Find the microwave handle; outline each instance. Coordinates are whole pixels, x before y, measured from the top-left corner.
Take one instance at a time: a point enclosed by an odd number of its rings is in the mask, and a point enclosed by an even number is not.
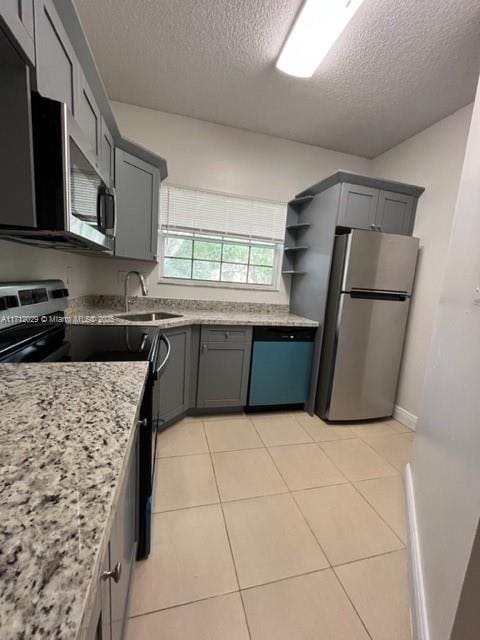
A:
[[[107,228],[112,229],[107,235],[114,237],[116,236],[117,224],[117,212],[116,210],[117,206],[116,193],[114,189],[100,191],[99,195],[97,213],[97,221],[100,230],[105,233]],[[107,204],[107,199],[111,199],[113,207],[110,210],[112,218],[111,220],[107,220],[107,211],[109,210]]]
[[[111,188],[113,200],[113,237],[115,238],[117,234],[117,200],[116,189],[113,187]]]

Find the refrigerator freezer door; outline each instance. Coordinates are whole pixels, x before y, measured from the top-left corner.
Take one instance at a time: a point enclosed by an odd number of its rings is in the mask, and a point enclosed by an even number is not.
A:
[[[330,370],[330,399],[325,417],[330,420],[356,420],[392,416],[409,306],[409,299],[402,301],[352,298],[349,294],[341,294],[340,305],[337,326],[337,336],[336,355],[333,366]]]
[[[353,230],[344,241],[347,242],[342,291],[350,291],[357,288],[361,289],[391,291],[403,291],[410,294],[412,289],[419,244],[419,239],[395,234],[387,234],[367,231]]]

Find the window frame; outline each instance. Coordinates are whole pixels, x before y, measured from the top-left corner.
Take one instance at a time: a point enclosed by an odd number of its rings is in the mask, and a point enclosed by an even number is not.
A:
[[[280,287],[281,268],[283,256],[283,243],[272,241],[222,234],[207,233],[196,229],[164,229],[160,228],[158,234],[159,273],[158,282],[162,284],[178,284],[188,286],[198,286],[254,290],[279,291]],[[250,265],[250,258],[251,247],[257,246],[261,247],[266,246],[273,248],[272,284],[260,284],[244,282],[233,282],[218,280],[205,280],[193,278],[178,278],[164,275],[165,258],[170,257],[165,255],[165,246],[167,237],[211,240],[220,243],[222,248],[220,260],[203,260],[207,262],[217,262],[220,266],[220,277],[223,264],[239,265],[243,264],[248,267],[253,266],[268,266],[266,265]],[[227,261],[223,261],[224,245],[249,245],[249,255],[247,263],[234,263]],[[195,259],[193,255],[194,247],[192,247],[192,258],[184,258],[192,261],[192,276],[193,274],[193,263],[196,260],[201,263],[202,259]]]

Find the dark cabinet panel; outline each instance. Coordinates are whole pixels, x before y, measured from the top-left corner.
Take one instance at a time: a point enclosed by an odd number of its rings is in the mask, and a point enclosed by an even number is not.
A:
[[[34,27],[33,0],[1,0],[0,7],[0,23],[8,31],[11,38],[17,48],[27,61],[34,65],[35,61]]]
[[[148,260],[156,260],[157,247],[160,176],[157,168],[116,147],[115,154],[115,180],[117,196],[117,233],[115,251],[115,256]]]
[[[191,327],[183,327],[163,332],[171,346],[171,354],[169,362],[160,380],[159,389],[159,407],[160,417],[166,424],[186,412],[189,407],[190,373],[191,357]],[[163,342],[159,358],[162,360],[164,347]]]
[[[378,189],[373,188],[361,185],[356,185],[344,183],[341,190],[338,218],[338,224],[347,227],[365,229],[373,229],[379,197],[379,193]]]
[[[387,191],[380,191],[376,218],[375,222],[378,231],[407,235],[411,234],[413,230],[414,202],[413,196]]]
[[[74,51],[60,19],[50,0],[38,0],[35,4],[35,33],[37,85],[41,95],[66,103],[72,113],[76,118],[75,90],[78,74],[78,63]]]
[[[241,407],[246,405],[251,351],[251,343],[227,342],[201,342],[200,350],[197,397],[197,408],[218,408]]]
[[[36,222],[31,110],[30,77],[28,65],[22,60],[5,34],[0,29],[0,58],[3,63],[0,67],[0,86],[9,88],[3,92],[0,102],[0,120],[4,125],[1,132],[0,181],[1,204],[0,209],[0,225],[19,227],[33,227]]]

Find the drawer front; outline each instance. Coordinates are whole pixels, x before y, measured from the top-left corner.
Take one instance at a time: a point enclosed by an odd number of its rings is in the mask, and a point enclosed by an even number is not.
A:
[[[252,327],[228,326],[201,326],[201,341],[204,342],[214,343],[225,342],[247,342],[251,341],[252,335]]]

